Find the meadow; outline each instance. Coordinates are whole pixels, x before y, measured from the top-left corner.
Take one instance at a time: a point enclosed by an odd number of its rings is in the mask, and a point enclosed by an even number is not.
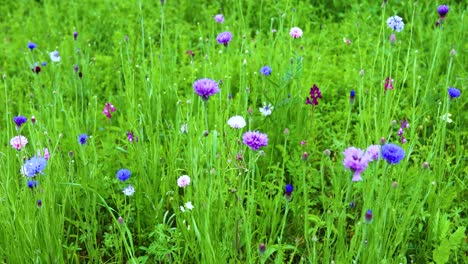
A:
[[[438,263],[468,263],[468,189],[467,40],[466,1],[398,1],[252,1],[132,1],[88,0],[76,1],[38,0],[34,1],[10,1],[0,6],[0,27],[2,58],[0,62],[1,89],[0,96],[0,263]]]

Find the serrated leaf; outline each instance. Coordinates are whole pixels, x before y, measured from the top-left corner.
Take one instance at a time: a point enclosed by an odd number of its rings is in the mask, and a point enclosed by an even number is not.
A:
[[[449,258],[450,252],[450,245],[448,240],[446,239],[444,239],[441,243],[433,252],[433,257],[434,261],[438,264],[442,264],[447,263]]]

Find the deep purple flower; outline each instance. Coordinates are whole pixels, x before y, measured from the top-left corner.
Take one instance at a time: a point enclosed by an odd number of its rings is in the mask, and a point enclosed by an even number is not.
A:
[[[368,164],[370,160],[370,156],[366,155],[365,154],[363,150],[353,147],[348,147],[343,153],[345,156],[343,160],[343,165],[347,168],[348,168],[355,173],[354,174],[352,180],[353,182],[357,181],[361,181],[363,180],[360,174],[362,172],[368,167]]]
[[[318,98],[322,98],[321,92],[319,88],[318,88],[316,84],[314,84],[312,88],[310,90],[310,99],[308,96],[306,99],[306,104],[309,104],[313,106],[316,105],[318,105]]]
[[[36,187],[37,187],[37,181],[33,180],[28,180],[27,184],[28,188],[33,189]]]
[[[440,17],[441,18],[445,18],[446,15],[449,11],[449,6],[445,5],[440,5],[439,7],[438,5],[437,12],[439,13]]]
[[[106,103],[104,109],[102,113],[109,119],[113,118],[111,113],[116,111],[116,109],[111,103],[107,102]]]
[[[397,145],[392,143],[388,143],[388,144],[383,145],[381,149],[381,154],[382,156],[388,163],[393,164],[398,164],[405,156],[405,151],[401,147]]]
[[[262,147],[267,146],[268,142],[268,138],[267,134],[264,134],[257,131],[253,132],[249,131],[243,134],[243,143],[253,150],[257,150]]]
[[[260,243],[259,248],[259,252],[260,254],[264,254],[266,250],[266,245],[264,243]]]
[[[117,172],[116,176],[119,180],[123,182],[129,179],[131,175],[131,172],[127,169],[121,169]]]
[[[78,32],[74,31],[76,32],[73,32],[73,37],[75,41],[77,40]]]
[[[371,222],[373,217],[372,210],[370,209],[366,211],[365,216],[365,221],[366,223],[370,223]]]
[[[272,69],[268,66],[264,66],[260,69],[260,73],[265,76],[267,76],[271,75]]]
[[[23,124],[27,121],[27,118],[24,116],[15,116],[13,119],[13,120],[16,124],[19,129],[22,125]]]
[[[204,79],[200,79],[194,82],[193,86],[195,93],[202,97],[203,100],[208,101],[209,97],[219,92],[220,91],[217,82],[211,79],[205,78]]]
[[[460,90],[459,90],[456,88],[451,87],[449,88],[448,89],[448,93],[451,99],[453,99],[459,97],[461,94]]]
[[[26,176],[29,177],[33,177],[37,175],[38,174],[43,174],[43,170],[44,170],[47,164],[47,162],[45,158],[33,156],[32,158],[25,162],[21,169],[21,173]]]
[[[127,137],[128,141],[132,143],[136,141],[137,143],[138,141],[138,137],[134,137],[134,136],[133,132],[129,131],[128,133],[127,131]]]
[[[218,34],[217,38],[216,36],[217,42],[220,44],[224,44],[222,45],[227,46],[232,39],[232,34],[229,32],[223,32],[219,34]]]
[[[28,44],[28,48],[31,50],[35,49],[37,47],[36,43],[32,42],[29,42]]]
[[[80,134],[78,137],[78,143],[82,145],[86,144],[88,139],[88,135],[86,134]]]

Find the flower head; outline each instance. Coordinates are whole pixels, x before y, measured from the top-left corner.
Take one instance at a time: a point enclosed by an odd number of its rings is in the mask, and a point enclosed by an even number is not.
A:
[[[260,73],[265,76],[267,76],[271,75],[272,69],[268,66],[264,66],[260,69]]]
[[[229,126],[236,129],[240,129],[246,126],[246,122],[244,118],[241,116],[232,116],[227,122]]]
[[[388,143],[388,144],[383,145],[381,149],[381,154],[382,156],[388,163],[393,164],[398,164],[405,156],[405,151],[401,147],[397,145],[392,143]]]
[[[211,79],[205,78],[197,80],[193,84],[194,92],[200,96],[205,101],[206,101],[210,98],[209,97],[219,92],[220,91],[217,82]]]
[[[13,120],[16,124],[19,129],[22,125],[23,124],[27,121],[27,118],[24,116],[15,116],[13,119]]]
[[[133,143],[134,141],[138,142],[138,137],[135,137],[133,132],[130,131],[125,134],[127,134],[127,138],[129,142]]]
[[[449,11],[449,6],[445,5],[440,5],[439,7],[438,5],[437,12],[439,13],[440,17],[441,18],[445,18],[446,15]]]
[[[45,158],[35,156],[26,161],[25,163],[22,167],[20,172],[25,176],[29,177],[33,177],[37,175],[38,174],[43,174],[43,170],[44,170],[47,164],[47,162]]]
[[[53,62],[59,62],[61,58],[60,59],[60,55],[58,51],[56,50],[50,53],[50,57]]]
[[[263,104],[263,107],[259,108],[259,109],[263,116],[268,116],[272,114],[272,110],[275,108],[270,104],[267,104],[265,101]]]
[[[399,32],[403,30],[405,24],[404,23],[402,18],[398,16],[392,16],[387,19],[387,23],[388,27],[397,32]]]
[[[37,47],[36,43],[32,42],[28,42],[28,48],[31,50],[35,49]]]
[[[33,189],[36,187],[37,187],[37,181],[33,180],[28,180],[27,184],[28,188]]]
[[[78,32],[76,31],[73,32],[73,37],[76,42],[78,36]]]
[[[127,187],[123,189],[123,193],[127,196],[132,196],[135,192],[135,190],[133,186],[132,185],[128,185]]]
[[[117,171],[116,175],[117,179],[118,179],[123,182],[129,179],[131,175],[131,174],[130,170],[126,169],[121,169]]]
[[[310,88],[310,99],[308,96],[306,99],[306,104],[309,104],[313,106],[316,105],[318,105],[318,99],[322,97],[320,89],[318,88],[316,84],[314,84],[313,87]]]
[[[78,137],[78,143],[82,145],[86,144],[88,139],[88,135],[86,134],[80,134]]]
[[[222,45],[227,46],[232,39],[232,34],[229,32],[223,32],[217,35],[216,39],[219,44],[224,44]]]
[[[188,186],[190,184],[191,180],[189,176],[187,175],[183,175],[179,177],[177,181],[178,186],[182,188]]]
[[[285,187],[285,193],[284,195],[286,200],[289,201],[292,199],[292,193],[294,189],[292,185],[291,184],[287,184]]]
[[[372,210],[370,209],[366,211],[365,216],[365,221],[366,223],[370,223],[372,221],[373,213],[372,215]]]
[[[223,23],[224,21],[224,16],[221,14],[219,14],[214,17],[214,18],[217,23]]]
[[[188,124],[186,123],[184,124],[182,124],[180,130],[182,134],[187,134],[188,132]]]
[[[253,132],[250,131],[243,134],[243,143],[253,150],[257,150],[260,148],[268,145],[268,138],[267,134],[264,134],[257,131],[253,131]]]
[[[294,27],[290,29],[290,33],[291,37],[296,38],[294,39],[298,38],[301,38],[303,34],[303,31],[298,27]]]
[[[108,119],[111,119],[112,118],[112,114],[111,113],[116,111],[116,109],[111,103],[107,102],[106,103],[102,113],[107,116]]]
[[[40,73],[41,69],[41,68],[36,62],[31,68],[32,72],[38,74]]]
[[[458,98],[461,94],[460,90],[459,90],[456,88],[451,87],[449,88],[448,89],[448,93],[451,99]]]
[[[394,86],[393,88],[393,84],[394,80],[389,78],[390,77],[386,77],[384,84],[384,92],[386,92],[388,90],[393,90]]]
[[[445,114],[440,117],[442,120],[447,122],[448,123],[452,123],[453,121],[451,118],[452,114],[451,116],[451,113],[447,113]]]
[[[362,172],[367,168],[370,157],[364,154],[364,151],[360,149],[353,147],[349,147],[343,152],[344,156],[343,165],[347,168],[354,172],[353,176],[352,181],[361,181],[363,180],[360,174]]]
[[[19,150],[25,147],[28,142],[27,138],[21,135],[13,137],[10,141],[10,145],[11,143],[12,147],[18,150]]]
[[[371,161],[375,161],[379,159],[380,155],[380,146],[378,145],[370,145],[366,150],[366,155],[368,156],[368,160]]]

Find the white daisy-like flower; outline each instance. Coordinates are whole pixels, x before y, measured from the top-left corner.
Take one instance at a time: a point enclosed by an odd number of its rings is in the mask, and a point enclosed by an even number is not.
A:
[[[268,116],[272,114],[272,110],[275,108],[270,104],[264,103],[264,106],[260,108],[259,109],[263,116]]]
[[[132,185],[128,185],[127,187],[123,189],[123,193],[127,196],[132,196],[135,192],[135,190],[133,186]]]
[[[244,118],[241,116],[232,116],[227,122],[229,126],[236,129],[240,129],[246,126],[246,122]]]
[[[443,115],[440,117],[442,120],[448,122],[446,123],[451,123],[454,121],[449,117],[453,116],[449,113],[448,113],[444,115]]]
[[[182,134],[187,134],[188,132],[188,124],[182,124],[180,130]]]
[[[50,57],[53,62],[59,62],[61,59],[59,52],[56,50],[50,53]]]
[[[399,32],[403,30],[405,25],[402,18],[398,16],[392,16],[387,19],[387,23],[388,27],[397,32]]]
[[[185,212],[186,211],[184,207],[185,206],[180,206],[180,208],[181,212]]]
[[[185,208],[189,210],[192,210],[194,207],[191,201],[189,201],[185,203]]]

